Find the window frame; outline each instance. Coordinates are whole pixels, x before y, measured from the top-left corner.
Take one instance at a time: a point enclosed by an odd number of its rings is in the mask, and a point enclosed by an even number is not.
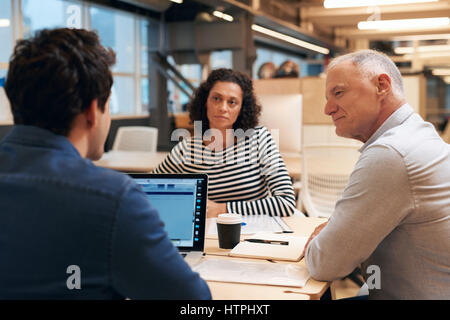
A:
[[[113,72],[113,76],[122,76],[132,78],[134,86],[133,94],[135,103],[134,102],[133,113],[119,113],[111,114],[111,119],[127,117],[149,117],[149,111],[142,103],[142,79],[146,79],[150,82],[148,69],[144,74],[141,69],[142,61],[141,23],[150,20],[150,18],[140,14],[124,11],[113,7],[77,0],[68,0],[81,6],[81,28],[91,30],[90,8],[95,7],[106,10],[116,11],[130,16],[133,20],[134,44],[135,42],[134,58],[135,60],[133,73]],[[17,40],[24,38],[22,0],[8,0],[11,4],[11,23],[12,45],[13,50]],[[8,70],[9,66],[9,61],[0,61],[0,70]]]
[[[131,13],[114,8],[108,7],[103,5],[87,3],[82,2],[83,6],[85,6],[84,14],[85,14],[86,29],[92,30],[91,18],[90,11],[91,7],[94,7],[102,9],[121,12],[123,14],[129,15],[133,18],[134,38],[134,42],[135,46],[134,55],[135,60],[133,73],[127,72],[112,72],[113,77],[115,76],[132,78],[134,85],[134,102],[135,100],[134,111],[132,114],[125,114],[119,113],[111,114],[111,119],[122,118],[125,116],[140,116],[145,117],[149,116],[149,110],[143,110],[142,99],[141,78],[149,78],[148,72],[144,74],[141,69],[141,62],[142,58],[141,51],[141,35],[140,22],[148,18],[140,15]],[[82,26],[83,24],[83,17],[82,19]]]

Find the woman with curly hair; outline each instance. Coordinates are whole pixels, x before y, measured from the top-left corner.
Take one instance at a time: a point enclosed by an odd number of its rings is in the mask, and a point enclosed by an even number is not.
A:
[[[266,128],[258,125],[258,119],[261,112],[261,107],[256,100],[251,79],[243,73],[229,69],[218,69],[211,72],[206,81],[201,84],[188,106],[189,115],[196,127],[201,126],[201,134],[184,139],[175,146],[164,161],[153,171],[157,173],[207,173],[209,178],[207,217],[216,217],[219,213],[232,212],[247,215],[259,215],[263,214],[285,216],[291,215],[295,209],[295,199],[292,183],[272,136]]]

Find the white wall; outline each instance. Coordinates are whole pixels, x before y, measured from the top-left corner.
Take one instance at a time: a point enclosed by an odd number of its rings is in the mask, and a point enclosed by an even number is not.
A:
[[[411,75],[413,76],[403,76],[403,82],[406,99],[407,102],[409,103],[416,113],[421,113],[419,112],[420,102],[420,96],[421,92],[420,87],[421,83],[420,82],[420,77],[415,75]]]
[[[302,94],[287,94],[283,95],[279,94],[259,94],[258,99],[262,107],[262,111],[260,119],[260,124],[266,127],[271,133],[281,153],[290,154],[290,153],[297,154],[301,153],[302,113]]]

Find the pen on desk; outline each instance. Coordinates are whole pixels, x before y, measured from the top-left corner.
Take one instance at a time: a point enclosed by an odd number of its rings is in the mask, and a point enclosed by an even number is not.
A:
[[[279,225],[282,230],[281,232],[284,233],[293,233],[293,231],[282,221],[280,217],[273,217],[274,221]]]
[[[288,241],[272,240],[254,239],[246,239],[244,240],[248,242],[259,243],[269,244],[282,245],[288,245],[289,242]]]

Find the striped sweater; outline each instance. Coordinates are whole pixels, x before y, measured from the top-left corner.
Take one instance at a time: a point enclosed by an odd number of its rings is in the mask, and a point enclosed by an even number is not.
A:
[[[184,139],[173,148],[164,161],[155,168],[154,173],[207,173],[209,182],[208,193],[208,199],[221,203],[227,202],[227,212],[233,212],[245,215],[257,215],[266,214],[272,216],[289,216],[295,211],[295,198],[292,183],[276,145],[270,133],[265,127],[260,126],[255,128],[252,134],[236,141],[236,143],[220,151],[213,151],[205,145],[200,137],[193,137]]]

